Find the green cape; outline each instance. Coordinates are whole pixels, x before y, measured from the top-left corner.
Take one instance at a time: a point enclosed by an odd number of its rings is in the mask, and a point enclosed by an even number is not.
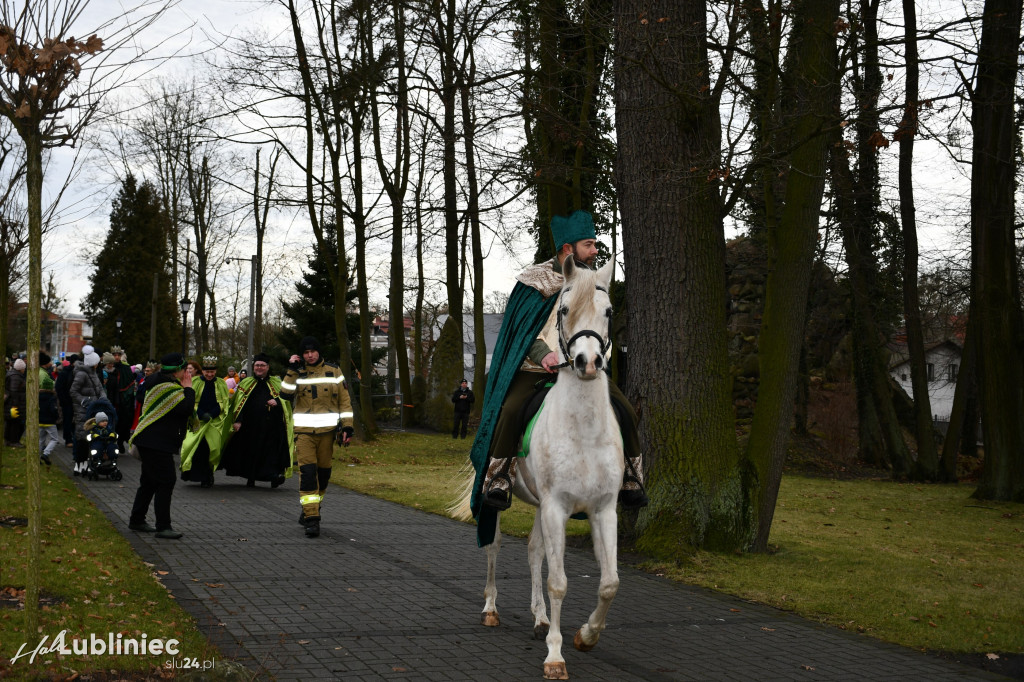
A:
[[[554,295],[546,298],[537,290],[518,281],[508,300],[499,334],[495,344],[487,380],[481,418],[471,450],[470,458],[476,474],[470,506],[477,521],[477,539],[480,547],[493,543],[495,532],[497,513],[492,507],[482,507],[480,495],[493,433],[507,392],[514,376],[518,372],[532,345],[542,330],[558,297]]]
[[[220,460],[223,441],[225,424],[229,424],[230,392],[224,380],[218,377],[214,381],[217,402],[221,410],[218,416],[206,422],[200,424],[193,414],[193,423],[184,440],[181,451],[181,471],[190,471],[192,464],[192,458],[203,439],[208,443],[210,454],[209,460],[212,472],[217,470]],[[208,382],[198,378],[195,382],[196,399],[195,404],[197,410],[200,403],[200,398]]]

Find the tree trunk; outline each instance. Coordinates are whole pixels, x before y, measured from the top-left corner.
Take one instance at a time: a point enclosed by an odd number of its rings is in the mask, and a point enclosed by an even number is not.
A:
[[[813,267],[829,146],[837,137],[832,131],[838,130],[834,112],[839,96],[835,27],[839,12],[839,0],[803,0],[793,6],[793,25],[783,89],[782,133],[787,145],[792,145],[783,204],[778,221],[766,221],[769,265],[763,316],[758,341],[760,376],[758,396],[746,454],[756,474],[757,485],[749,492],[757,515],[753,551],[766,551],[790,435],[809,290]],[[764,183],[770,194],[773,178]]]
[[[441,36],[441,73],[440,94],[443,111],[443,126],[442,133],[443,155],[444,227],[445,239],[447,299],[450,317],[456,322],[461,334],[463,327],[463,293],[459,275],[461,263],[459,244],[459,229],[461,221],[458,212],[458,171],[456,153],[456,108],[457,86],[455,78],[455,29],[456,5],[455,0],[448,0],[437,5],[443,10],[443,16],[438,16],[437,21]]]
[[[469,74],[461,73],[460,84],[468,192],[467,210],[472,252],[474,343],[475,354],[473,382],[474,387],[483,387],[486,382],[486,357],[487,353],[484,320],[484,268],[479,215],[479,194],[476,164],[475,137],[476,121],[470,100],[470,87],[475,75],[473,56],[469,54],[470,66]],[[478,418],[482,412],[483,400],[481,394],[481,399],[474,402],[473,415]]]
[[[914,140],[917,133],[919,87],[917,33],[915,0],[903,0],[906,84],[904,112],[896,137],[899,143],[899,163],[898,174],[901,218],[904,253],[903,262],[903,306],[911,371],[917,446],[917,460],[910,473],[911,480],[935,481],[939,479],[937,446],[935,442],[930,401],[918,288],[918,245],[913,183],[913,162]]]
[[[619,28],[615,95],[618,138],[617,185],[622,216],[626,272],[631,280],[627,289],[630,386],[643,388],[638,402],[640,442],[650,461],[647,487],[651,502],[638,519],[640,549],[680,557],[697,548],[735,551],[748,543],[751,513],[734,433],[727,351],[724,296],[725,252],[721,198],[719,192],[721,126],[717,102],[710,94],[705,2],[673,0],[617,0],[614,21]],[[654,21],[658,17],[672,17],[671,21]]]
[[[26,346],[26,423],[25,442],[27,498],[29,529],[28,556],[26,572],[25,612],[26,632],[35,634],[38,630],[40,577],[42,572],[41,557],[41,542],[42,528],[39,444],[39,388],[40,308],[42,293],[41,262],[43,165],[42,158],[42,137],[37,129],[21,133],[26,146],[29,234],[29,268]]]
[[[968,409],[973,401],[972,396],[976,373],[975,338],[976,333],[970,322],[976,318],[973,312],[969,312],[966,336],[964,343],[960,368],[958,372],[949,422],[945,436],[939,464],[939,475],[942,482],[952,483],[958,481],[957,464],[957,455],[961,448],[961,438],[970,438],[976,444],[976,429],[970,422],[977,422],[976,410]]]
[[[1018,56],[1022,10],[1022,0],[985,0],[977,78],[972,99],[972,128],[974,136],[971,189],[972,309],[976,316],[978,372],[985,452],[982,473],[974,497],[981,499],[1024,501],[1024,361],[1021,357],[1024,340],[1015,240],[1015,164],[1014,87],[1018,73]]]

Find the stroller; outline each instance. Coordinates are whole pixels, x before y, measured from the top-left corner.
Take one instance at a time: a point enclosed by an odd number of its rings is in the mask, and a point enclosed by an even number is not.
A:
[[[97,399],[88,406],[86,416],[87,418],[84,427],[87,432],[92,432],[97,425],[95,415],[101,412],[106,414],[112,439],[89,437],[86,443],[86,447],[89,453],[85,475],[91,480],[97,480],[102,476],[106,476],[109,480],[118,481],[124,477],[118,467],[117,460],[120,453],[116,441],[117,415],[110,402],[104,399]]]

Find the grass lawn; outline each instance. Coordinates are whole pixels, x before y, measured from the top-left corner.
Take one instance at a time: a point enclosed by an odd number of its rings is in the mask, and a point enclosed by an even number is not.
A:
[[[1024,653],[1024,505],[972,501],[973,486],[898,484],[883,480],[842,481],[787,475],[782,482],[771,538],[775,552],[765,555],[722,555],[702,552],[682,565],[665,565],[652,560],[642,567],[672,579],[706,587],[795,612],[809,618],[913,648],[972,653]],[[460,470],[468,457],[470,439],[456,441],[442,434],[388,433],[372,443],[359,443],[342,452],[342,465],[334,468],[334,482],[357,491],[441,514],[457,494],[463,479]],[[532,509],[518,501],[502,517],[503,532],[526,536],[532,524]],[[586,534],[587,522],[570,522],[570,534]],[[473,542],[472,530],[467,528],[467,542]]]
[[[43,510],[41,590],[45,605],[40,612],[40,632],[27,633],[18,600],[25,586],[28,527],[12,524],[11,517],[27,517],[24,450],[5,450],[0,493],[0,587],[0,680],[74,679],[77,673],[120,671],[149,672],[158,679],[165,661],[175,657],[168,655],[40,655],[30,662],[28,655],[11,662],[23,644],[31,652],[45,635],[48,644],[64,629],[66,646],[71,649],[73,638],[88,640],[93,635],[106,641],[109,634],[140,640],[144,632],[148,639],[180,640],[178,658],[187,657],[202,661],[221,657],[212,649],[191,618],[170,596],[160,581],[160,573],[144,563],[98,509],[76,489],[72,481],[55,466],[42,468],[41,481]]]

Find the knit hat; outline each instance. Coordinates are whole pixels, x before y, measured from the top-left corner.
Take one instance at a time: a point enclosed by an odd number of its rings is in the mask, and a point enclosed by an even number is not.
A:
[[[270,364],[270,357],[265,353],[256,353],[253,358],[253,365],[257,362],[262,362]]]
[[[105,421],[109,422],[109,419],[105,412],[100,411],[96,413],[94,418],[96,423],[98,424]]]
[[[42,367],[46,366],[50,364],[52,359],[46,352],[40,351],[39,354],[39,366]]]
[[[560,216],[553,216],[550,224],[556,250],[560,251],[564,244],[571,244],[584,239],[596,239],[594,223],[591,214],[578,210],[571,214],[568,218]]]
[[[108,352],[105,352],[102,357],[101,363],[105,365],[108,364],[115,364],[116,360],[112,354]]]
[[[236,371],[235,367],[231,366],[230,365],[227,369],[227,373],[231,373]]]
[[[162,370],[171,372],[179,370],[183,368],[185,364],[184,356],[180,353],[170,353],[161,357],[160,362],[161,368]]]
[[[23,371],[26,369],[26,365],[25,361],[19,358],[14,361],[13,366],[14,370]]]
[[[299,342],[299,350],[300,354],[308,350],[314,350],[318,352],[320,351],[319,343],[316,338],[310,336],[306,336]]]
[[[82,355],[85,356],[91,353],[95,352],[95,348],[91,345],[86,344],[82,348]]]
[[[84,363],[85,367],[90,368],[97,366],[100,362],[100,356],[94,352],[90,352],[84,356]]]
[[[82,360],[82,357],[77,354],[72,354],[67,358],[67,362],[71,363],[72,364],[74,363]]]

